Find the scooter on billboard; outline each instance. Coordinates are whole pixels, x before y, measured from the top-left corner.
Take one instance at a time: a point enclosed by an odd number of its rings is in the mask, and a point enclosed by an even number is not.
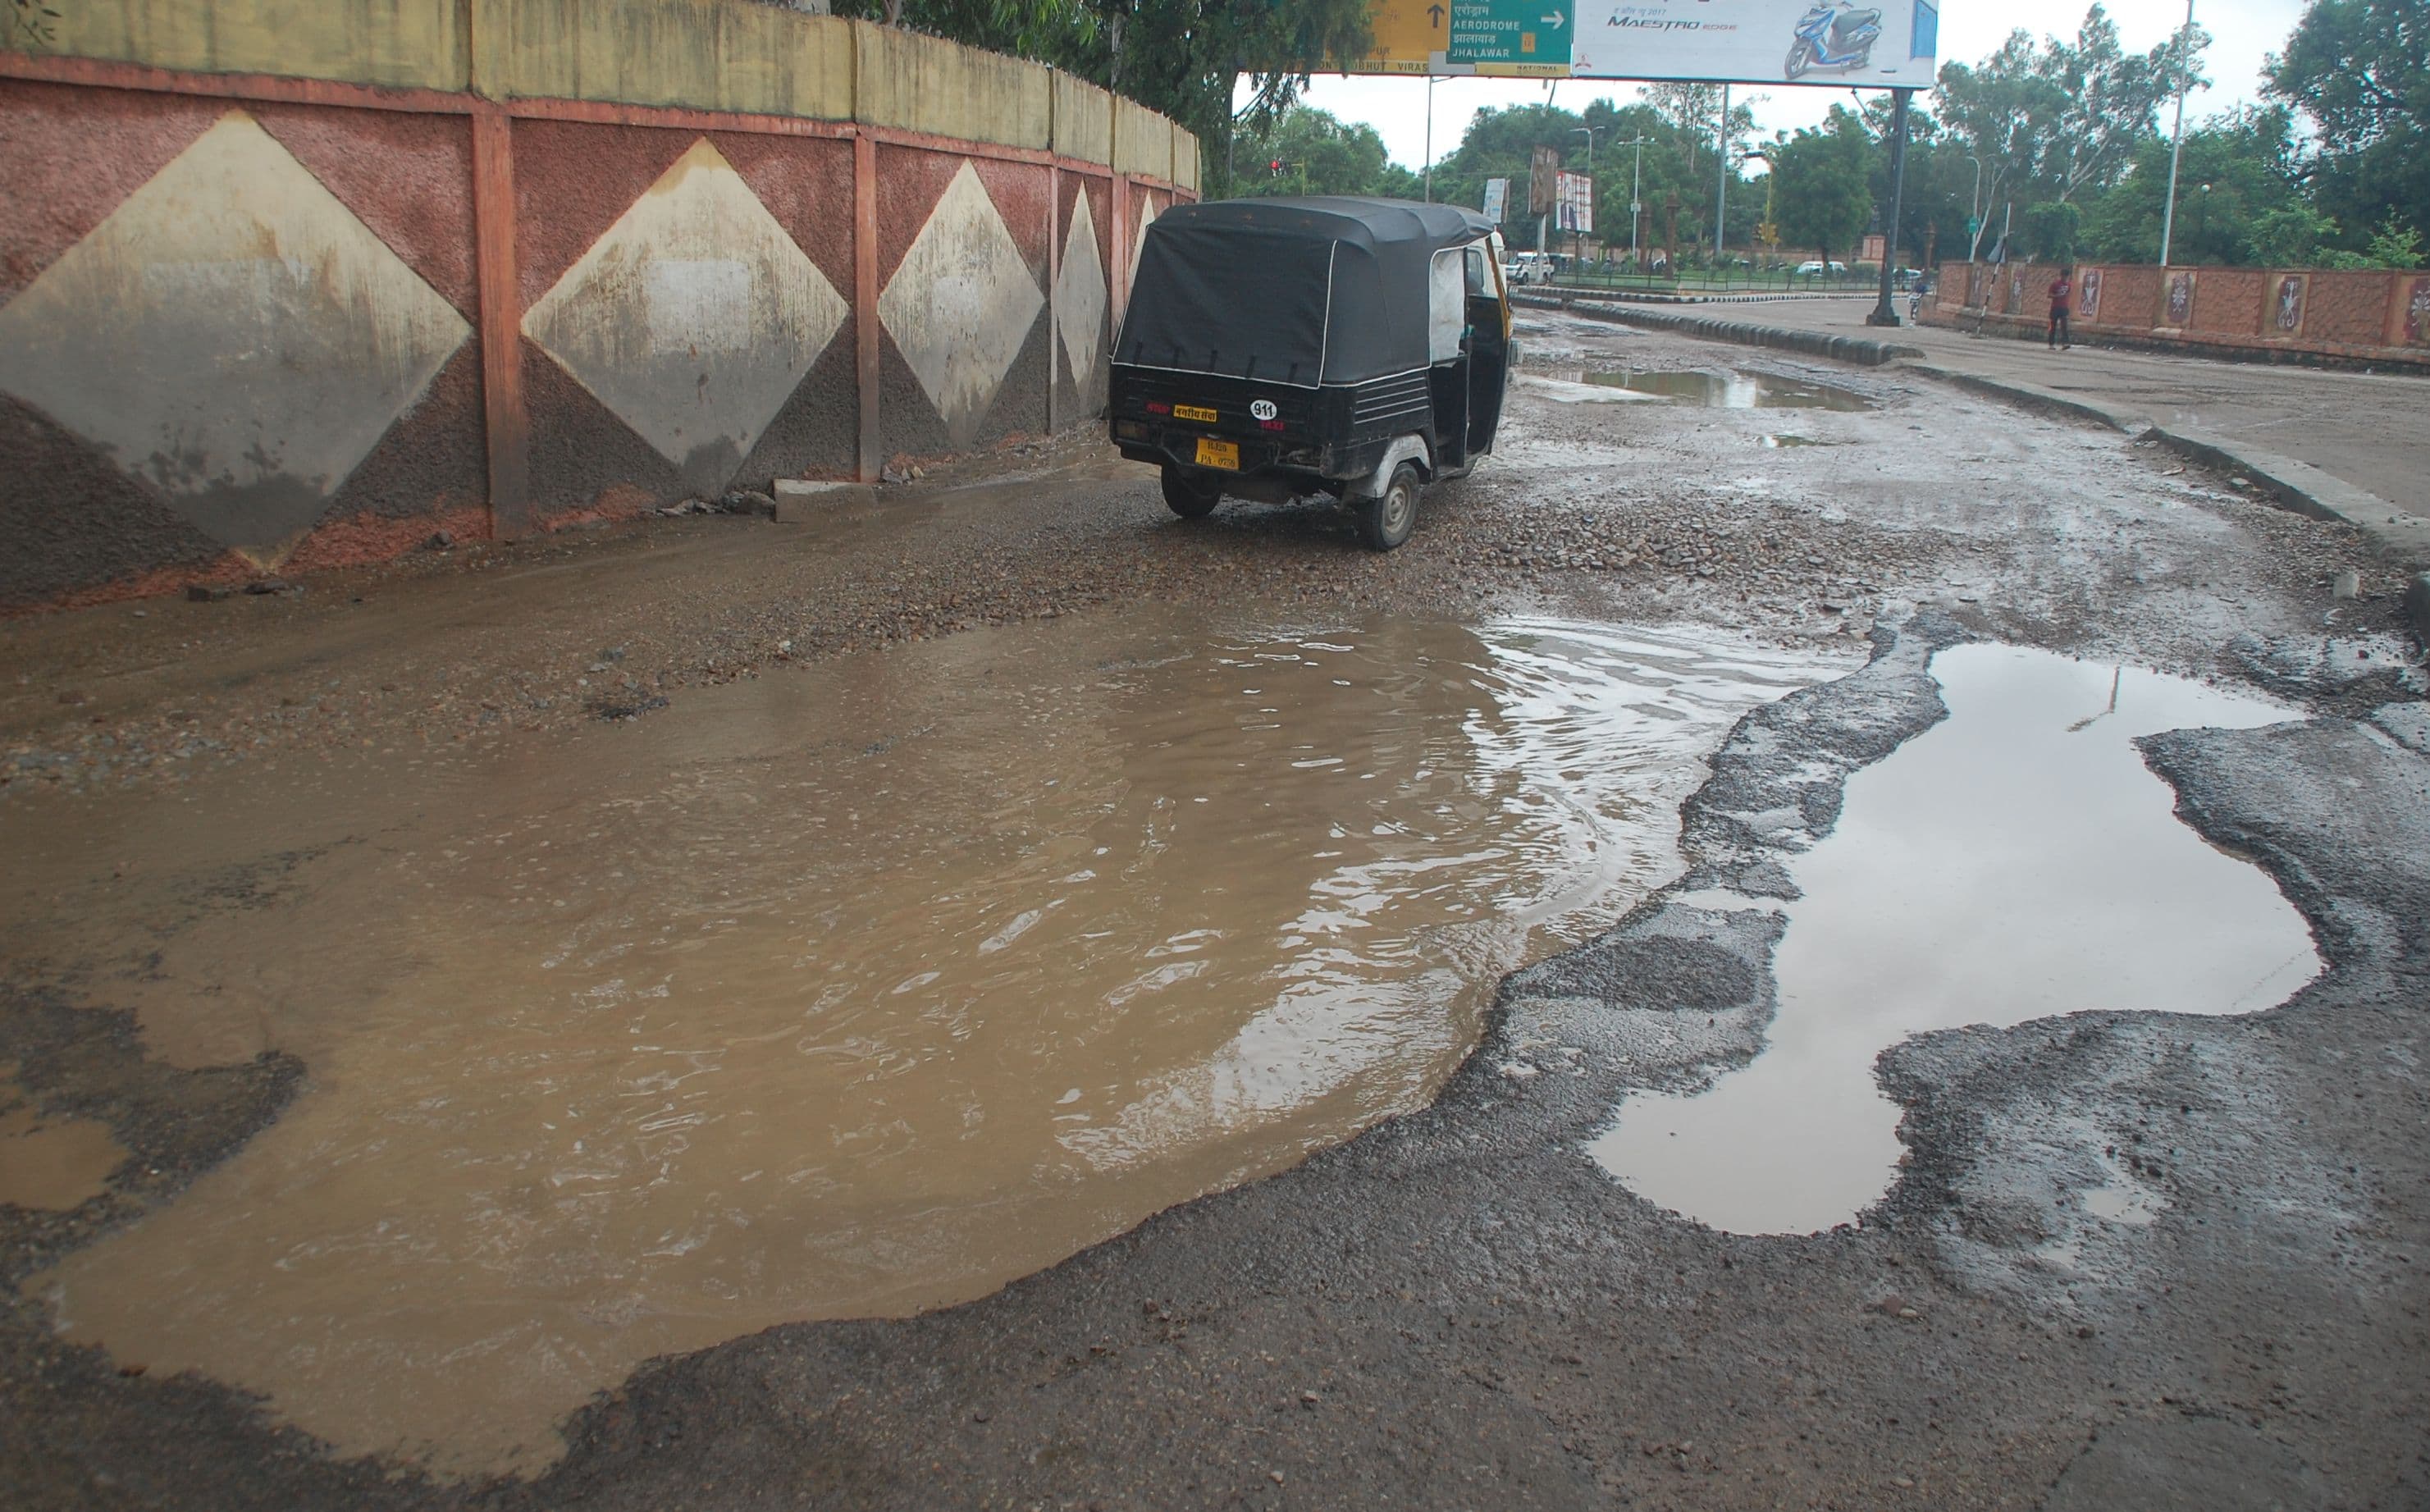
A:
[[[1838,0],[1820,0],[1795,24],[1793,43],[1785,61],[1785,77],[1793,82],[1812,71],[1851,72],[1868,65],[1872,47],[1881,34],[1879,8],[1843,9]]]

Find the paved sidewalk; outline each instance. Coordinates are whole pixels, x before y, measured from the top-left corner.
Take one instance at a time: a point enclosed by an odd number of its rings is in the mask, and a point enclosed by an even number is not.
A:
[[[2417,376],[2329,371],[2101,349],[2087,343],[2055,354],[2041,344],[1995,336],[1977,337],[1933,325],[1909,325],[1895,333],[1864,325],[1874,300],[1857,298],[1742,307],[1732,317],[1785,327],[1897,341],[1923,349],[1926,364],[1995,381],[2026,384],[2104,412],[2134,430],[2150,424],[2229,440],[2298,460],[2386,502],[2399,512],[2430,519],[2430,381]]]

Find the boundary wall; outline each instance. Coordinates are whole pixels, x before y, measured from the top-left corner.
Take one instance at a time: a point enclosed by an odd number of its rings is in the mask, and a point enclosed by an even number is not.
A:
[[[2,614],[388,557],[433,536],[511,538],[787,476],[874,480],[889,458],[936,456],[1057,429],[1102,412],[1109,341],[1146,223],[1198,191],[1198,142],[1165,118],[1054,69],[886,27],[725,0],[57,0],[51,35],[0,51],[0,602]]]
[[[2430,271],[2225,268],[2079,263],[2072,329],[2080,339],[2252,360],[2375,364],[2430,372]],[[1924,323],[2042,340],[2047,330],[2052,263],[1995,265],[1953,262],[1941,264],[1935,300],[1922,310]]]

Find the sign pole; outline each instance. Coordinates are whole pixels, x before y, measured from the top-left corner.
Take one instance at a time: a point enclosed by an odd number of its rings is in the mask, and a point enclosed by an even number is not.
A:
[[[1426,116],[1424,159],[1424,202],[1432,204],[1431,183],[1432,175],[1431,133],[1434,114],[1433,100],[1435,77],[1430,72],[1426,78]]]
[[[1877,305],[1865,323],[1872,326],[1896,326],[1901,324],[1894,307],[1892,293],[1892,267],[1896,259],[1902,209],[1904,160],[1906,156],[1910,89],[1893,89],[1893,116],[1891,151],[1892,202],[1881,269]]]

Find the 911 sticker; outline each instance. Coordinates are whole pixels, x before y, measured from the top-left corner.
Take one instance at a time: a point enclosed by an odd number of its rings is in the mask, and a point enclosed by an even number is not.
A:
[[[1271,421],[1277,418],[1278,408],[1273,401],[1264,399],[1253,400],[1249,407],[1251,416],[1260,421]]]

